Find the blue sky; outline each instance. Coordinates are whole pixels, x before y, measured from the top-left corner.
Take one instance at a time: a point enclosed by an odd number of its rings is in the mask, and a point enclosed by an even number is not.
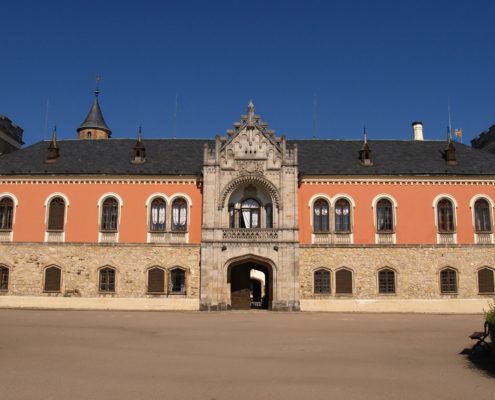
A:
[[[101,75],[101,107],[114,137],[135,137],[138,126],[142,124],[144,137],[211,137],[225,133],[245,110],[249,99],[253,99],[257,111],[278,134],[285,134],[290,138],[360,139],[364,123],[371,139],[411,139],[411,121],[423,120],[426,139],[444,139],[448,120],[448,102],[450,97],[453,128],[463,128],[465,143],[495,122],[495,32],[493,25],[494,1],[269,1],[265,0],[104,2],[100,1],[46,1],[42,2],[10,1],[2,3],[0,86],[0,112],[25,129],[25,142],[29,144],[45,138],[55,123],[62,139],[75,138],[77,128],[88,112],[92,101],[96,73]],[[179,101],[174,119],[176,97]]]

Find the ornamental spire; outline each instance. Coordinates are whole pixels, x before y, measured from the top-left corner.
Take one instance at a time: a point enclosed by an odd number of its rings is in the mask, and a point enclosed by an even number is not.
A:
[[[52,134],[52,138],[49,145],[47,150],[47,154],[46,163],[55,163],[59,157],[60,155],[60,150],[57,143],[57,135],[56,126],[55,124]]]
[[[96,88],[94,92],[94,100],[91,108],[87,116],[80,126],[77,130],[80,139],[106,139],[111,137],[111,131],[106,123],[101,110],[99,103],[99,94],[100,96],[99,83],[101,77],[97,74],[96,81]]]

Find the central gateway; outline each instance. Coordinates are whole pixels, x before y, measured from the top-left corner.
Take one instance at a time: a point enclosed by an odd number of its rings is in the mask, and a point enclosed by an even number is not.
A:
[[[214,149],[205,144],[203,175],[203,217],[201,255],[201,291],[200,310],[218,310],[260,308],[294,311],[299,310],[298,257],[299,252],[297,222],[298,218],[297,197],[297,147],[287,148],[285,136],[276,136],[254,111],[254,105],[250,101],[247,112],[225,136],[216,136]]]
[[[240,310],[257,309],[271,309],[272,303],[272,290],[273,274],[271,268],[268,264],[264,265],[256,262],[244,262],[240,264],[234,264],[229,267],[228,274],[228,283],[230,283],[231,301],[231,308]]]

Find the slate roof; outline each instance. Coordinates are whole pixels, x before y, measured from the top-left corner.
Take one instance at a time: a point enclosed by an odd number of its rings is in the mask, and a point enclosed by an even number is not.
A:
[[[146,150],[146,162],[142,164],[130,164],[136,139],[110,139],[108,140],[61,140],[57,142],[60,149],[60,157],[55,164],[46,164],[47,149],[50,141],[42,141],[12,153],[0,156],[0,175],[61,175],[65,174],[104,175],[196,175],[201,173],[203,158],[203,149],[205,142],[214,147],[214,141],[205,139],[143,139]],[[495,175],[495,155],[456,142],[458,165],[448,166],[442,155],[446,145],[446,141],[368,141],[372,152],[373,166],[363,166],[359,163],[358,153],[363,141],[307,139],[309,140],[288,140],[288,147],[298,144],[299,154],[299,170],[304,175],[434,175],[445,176],[472,175]]]

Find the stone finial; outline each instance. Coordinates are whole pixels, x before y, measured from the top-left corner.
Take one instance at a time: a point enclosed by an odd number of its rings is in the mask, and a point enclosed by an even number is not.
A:
[[[55,125],[52,134],[52,138],[49,145],[47,150],[47,154],[46,163],[55,163],[59,157],[60,155],[60,150],[57,143],[57,136],[56,127]]]
[[[364,140],[362,148],[359,151],[359,159],[362,165],[366,166],[370,166],[373,165],[372,156],[372,152],[369,145],[367,141],[367,133],[365,125],[364,128],[364,132],[363,130]]]

